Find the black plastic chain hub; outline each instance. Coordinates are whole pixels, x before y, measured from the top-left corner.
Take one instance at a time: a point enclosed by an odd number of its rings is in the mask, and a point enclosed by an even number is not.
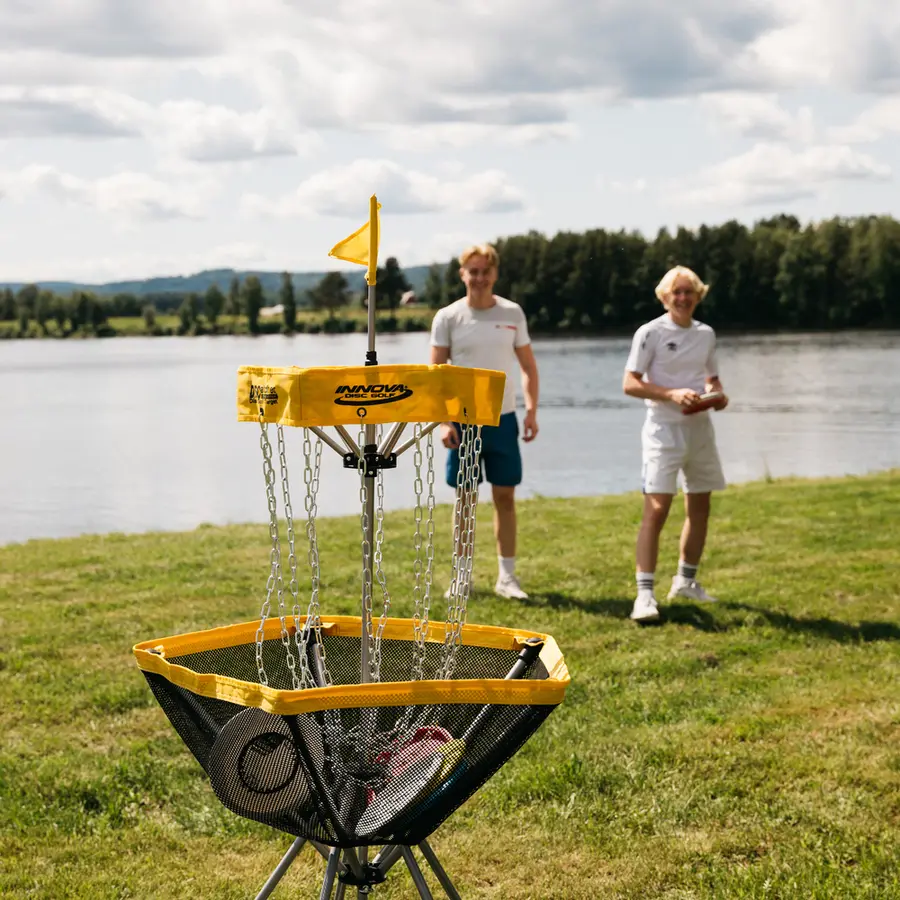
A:
[[[377,450],[377,444],[366,444],[363,450],[363,454],[365,465],[365,477],[375,477],[379,469],[394,469],[397,465],[397,458],[396,453],[380,454]],[[353,453],[348,452],[343,455],[343,468],[359,469],[359,458]]]

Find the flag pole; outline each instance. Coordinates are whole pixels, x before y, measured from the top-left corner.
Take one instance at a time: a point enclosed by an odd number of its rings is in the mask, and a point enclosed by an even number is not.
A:
[[[366,365],[377,365],[377,356],[375,348],[376,326],[376,294],[377,260],[379,241],[379,232],[378,205],[376,196],[373,194],[370,199],[369,214],[369,246],[368,267],[366,275],[367,288],[368,340],[368,346],[366,358]]]

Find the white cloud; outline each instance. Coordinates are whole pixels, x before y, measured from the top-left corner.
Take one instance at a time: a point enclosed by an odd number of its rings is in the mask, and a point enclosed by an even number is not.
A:
[[[824,184],[837,181],[884,181],[891,177],[890,167],[846,146],[818,145],[795,151],[784,145],[760,142],[747,152],[731,158],[713,167],[696,179],[675,186],[674,197],[676,203],[738,205],[786,202],[800,198],[814,196]]]
[[[472,213],[516,212],[525,208],[524,194],[500,170],[489,170],[457,179],[441,179],[418,171],[407,169],[387,159],[359,159],[346,166],[328,169],[313,175],[284,197],[267,198],[253,193],[244,196],[243,205],[252,212],[283,217],[302,217],[325,215],[366,219],[361,199],[376,193],[383,204],[389,206],[393,214],[430,213],[445,211]]]
[[[215,245],[208,248],[166,253],[140,252],[118,253],[114,255],[76,256],[61,254],[35,271],[34,266],[18,271],[7,269],[3,277],[6,281],[25,282],[35,279],[43,281],[70,281],[93,284],[190,274],[211,270],[230,268],[264,270],[279,267],[279,261],[274,259],[264,246],[251,242],[239,242]]]
[[[0,133],[7,138],[77,137],[82,138],[142,137],[175,156],[194,162],[233,162],[260,157],[305,154],[322,144],[315,134],[301,132],[294,120],[268,108],[244,113],[227,107],[186,100],[164,102],[156,107],[117,91],[81,85],[68,87],[0,88]]]
[[[155,0],[151,3],[138,0],[42,0],[40,4],[5,0],[0,11],[0,49],[16,51],[22,48],[50,50],[63,54],[112,58],[134,56],[167,58],[209,54],[222,47],[221,18],[215,15],[215,3],[211,0]]]
[[[763,93],[756,94],[747,92],[720,92],[704,95],[699,99],[712,117],[714,123],[720,125],[729,131],[753,140],[764,140],[810,142],[816,137],[812,109],[808,106],[803,106],[793,114],[780,104],[776,95]]]
[[[248,113],[241,113],[223,106],[215,106],[189,101],[170,101],[162,104],[147,135],[150,139],[157,139],[180,157],[199,162],[231,162],[260,157],[306,154],[322,143],[315,135],[300,133],[295,123],[268,108]]]
[[[849,143],[874,143],[886,135],[900,133],[900,96],[882,98],[858,116],[854,122],[848,125],[836,127],[829,130],[829,135],[833,140]]]
[[[785,87],[795,87],[802,84],[829,84],[843,89],[870,90],[888,90],[900,87],[900,5],[889,0],[856,0],[852,4],[842,0],[780,0],[788,19],[784,25],[770,30],[755,41],[751,49],[752,64],[770,73],[774,82]]]
[[[69,136],[105,138],[139,135],[142,129],[140,120],[145,116],[146,105],[120,92],[81,86],[67,87],[0,87],[0,132],[5,138]]]
[[[208,187],[195,180],[191,183],[169,184],[139,172],[123,172],[95,179],[82,178],[62,171],[52,166],[31,165],[18,172],[0,174],[0,185],[7,196],[21,200],[26,199],[30,193],[41,191],[56,197],[62,202],[79,204],[125,219],[150,220],[181,218],[197,218],[201,216]]]
[[[507,126],[465,123],[448,123],[429,125],[406,125],[385,127],[376,130],[387,146],[394,150],[423,152],[449,148],[459,149],[488,144],[511,147],[521,147],[550,141],[569,142],[576,140],[580,132],[574,123],[556,123]]]

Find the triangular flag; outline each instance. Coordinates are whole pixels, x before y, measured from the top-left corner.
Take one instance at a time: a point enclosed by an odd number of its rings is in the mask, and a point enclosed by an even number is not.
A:
[[[329,253],[329,256],[368,267],[366,278],[367,285],[375,285],[379,244],[379,213],[382,204],[377,202],[376,196],[372,195],[370,199],[370,208],[369,221],[352,234],[334,246]]]

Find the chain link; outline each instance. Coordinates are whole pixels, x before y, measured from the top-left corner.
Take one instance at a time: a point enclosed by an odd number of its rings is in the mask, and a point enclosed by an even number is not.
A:
[[[271,601],[273,590],[277,593],[279,616],[281,627],[281,639],[287,653],[287,662],[295,689],[299,686],[285,617],[284,594],[284,584],[282,575],[281,552],[277,514],[277,502],[275,492],[275,473],[272,461],[272,448],[263,409],[260,409],[260,444],[263,456],[263,472],[266,485],[267,502],[269,514],[269,531],[271,543],[270,558],[270,572],[266,586],[266,594],[260,613],[260,622],[256,635],[256,646],[255,651],[259,682],[264,685],[268,685],[268,678],[265,671],[263,655],[263,645],[265,638],[265,624],[271,611]],[[282,473],[284,473],[283,431],[281,426],[277,426],[279,453],[282,460]]]
[[[481,426],[462,426],[459,450],[459,468],[457,478],[457,493],[454,511],[454,541],[452,571],[444,636],[443,659],[439,677],[446,679],[452,678],[455,668],[458,649],[461,643],[461,632],[467,616],[467,607],[471,589],[474,558],[474,542],[481,448]]]
[[[383,561],[384,519],[384,496],[383,469],[379,468],[376,477],[376,495],[375,512],[376,522],[374,559],[375,569],[375,576],[381,589],[382,597],[382,609],[375,635],[373,661],[373,680],[380,680],[381,656],[381,641],[391,606],[391,599],[382,565]],[[379,425],[376,435],[376,444],[380,444],[381,436],[381,429]]]
[[[415,474],[414,488],[416,497],[414,543],[415,550],[414,571],[414,596],[415,608],[413,620],[414,638],[412,680],[424,679],[424,665],[426,653],[426,638],[428,633],[434,553],[434,476],[432,431],[426,437],[426,452],[427,456],[426,475],[428,490],[426,503],[427,517],[424,542],[425,556],[424,572],[421,558],[423,543],[421,528],[422,518],[422,423],[415,423],[415,449],[413,458]]]
[[[359,495],[361,511],[360,518],[362,545],[362,609],[363,615],[362,632],[362,640],[367,641],[369,664],[369,674],[372,680],[376,680],[373,668],[374,648],[374,640],[372,620],[372,576],[369,559],[371,547],[368,534],[369,528],[368,505],[368,490],[366,482],[365,437],[365,426],[361,426],[358,439],[360,454],[358,461],[358,468],[360,479],[360,488]]]
[[[307,610],[305,626],[301,629],[298,622],[300,614],[299,604],[294,607],[295,622],[298,626],[295,638],[298,650],[301,682],[303,687],[314,687],[321,686],[310,668],[308,644],[311,636],[318,648],[325,685],[331,685],[332,681],[325,662],[325,649],[322,637],[319,597],[320,571],[316,521],[317,515],[317,497],[321,467],[322,442],[317,436],[314,450],[310,437],[310,429],[303,428],[303,448],[305,495],[304,504],[307,518],[306,529],[308,547],[307,554],[311,582],[310,598]]]

